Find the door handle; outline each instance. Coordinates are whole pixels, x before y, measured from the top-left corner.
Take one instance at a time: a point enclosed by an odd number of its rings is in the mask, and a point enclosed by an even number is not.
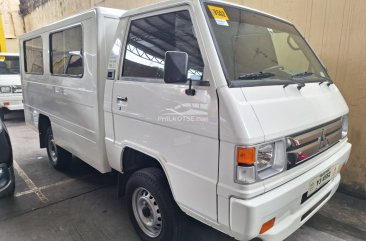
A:
[[[127,102],[129,100],[127,99],[129,98],[125,97],[118,96],[117,99],[117,104],[119,104],[123,102]]]

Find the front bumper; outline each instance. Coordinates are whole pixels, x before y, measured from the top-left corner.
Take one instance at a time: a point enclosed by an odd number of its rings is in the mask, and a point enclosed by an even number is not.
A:
[[[240,199],[234,197],[230,198],[230,223],[231,235],[239,240],[249,240],[258,237],[265,241],[270,240],[272,241],[283,240],[299,228],[327,202],[337,190],[340,180],[340,175],[339,173],[331,180],[304,202],[302,199],[309,187],[309,183],[316,177],[331,167],[337,165],[341,166],[348,161],[351,149],[351,144],[345,142],[337,152],[314,168],[277,188],[251,199],[246,200]],[[276,218],[274,226],[260,236],[259,232],[263,224],[273,218]]]
[[[23,102],[23,98],[22,94],[1,94],[0,97],[0,108],[5,108],[11,111],[16,110],[23,110],[24,108]]]

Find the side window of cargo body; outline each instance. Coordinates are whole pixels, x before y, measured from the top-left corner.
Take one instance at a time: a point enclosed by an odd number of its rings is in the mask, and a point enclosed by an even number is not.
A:
[[[188,78],[195,80],[202,80],[204,65],[202,57],[194,30],[192,21],[188,11],[186,10],[176,12],[158,15],[135,20],[131,22],[127,43],[123,67],[122,76],[127,77],[134,77],[154,79],[163,79],[164,75],[164,59],[166,51],[180,51],[185,52],[189,55],[188,68]]]
[[[43,44],[41,36],[25,41],[24,41],[23,45],[24,51],[24,70],[26,73],[35,74],[43,74],[44,71],[43,66]]]
[[[84,71],[83,66],[83,49],[82,26],[77,26],[72,28],[71,28],[50,34],[50,70],[53,75],[61,75],[75,77],[82,77]]]

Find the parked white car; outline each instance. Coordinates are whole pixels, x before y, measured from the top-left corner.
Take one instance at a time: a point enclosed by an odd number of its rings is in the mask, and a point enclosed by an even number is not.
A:
[[[9,111],[18,110],[22,110],[23,106],[22,99],[23,101],[19,65],[19,54],[15,53],[0,53],[0,119],[3,120],[4,118],[4,114]]]
[[[173,241],[183,239],[184,213],[239,240],[258,238],[265,240],[283,240],[301,226],[329,200],[336,191],[340,181],[340,170],[347,162],[352,147],[347,138],[349,110],[340,92],[330,78],[325,68],[298,30],[289,22],[267,14],[238,5],[216,1],[179,0],[165,2],[128,11],[100,8],[96,8],[23,35],[20,39],[21,63],[26,122],[38,131],[42,148],[47,148],[50,162],[56,169],[63,169],[73,154],[103,173],[115,170],[119,173],[119,191],[125,195],[131,220],[142,240],[160,240]]]

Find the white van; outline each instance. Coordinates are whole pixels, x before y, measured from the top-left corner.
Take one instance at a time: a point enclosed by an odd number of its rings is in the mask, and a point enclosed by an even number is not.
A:
[[[283,240],[301,226],[333,196],[340,182],[340,170],[350,157],[351,145],[347,140],[348,122],[348,108],[339,90],[331,80],[324,66],[295,27],[289,22],[243,6],[216,1],[194,0],[179,0],[160,3],[128,11],[96,8],[24,35],[20,38],[22,61],[22,80],[24,91],[26,121],[38,131],[42,148],[47,148],[51,164],[61,170],[74,154],[104,174],[113,170],[119,172],[119,192],[125,195],[131,221],[142,240],[183,240],[184,217],[183,212],[239,240],[258,238],[264,240]]]
[[[19,65],[19,54],[15,53],[0,53],[0,119],[4,121],[4,114],[9,111],[18,110],[22,110],[23,106],[22,99],[23,101]]]

